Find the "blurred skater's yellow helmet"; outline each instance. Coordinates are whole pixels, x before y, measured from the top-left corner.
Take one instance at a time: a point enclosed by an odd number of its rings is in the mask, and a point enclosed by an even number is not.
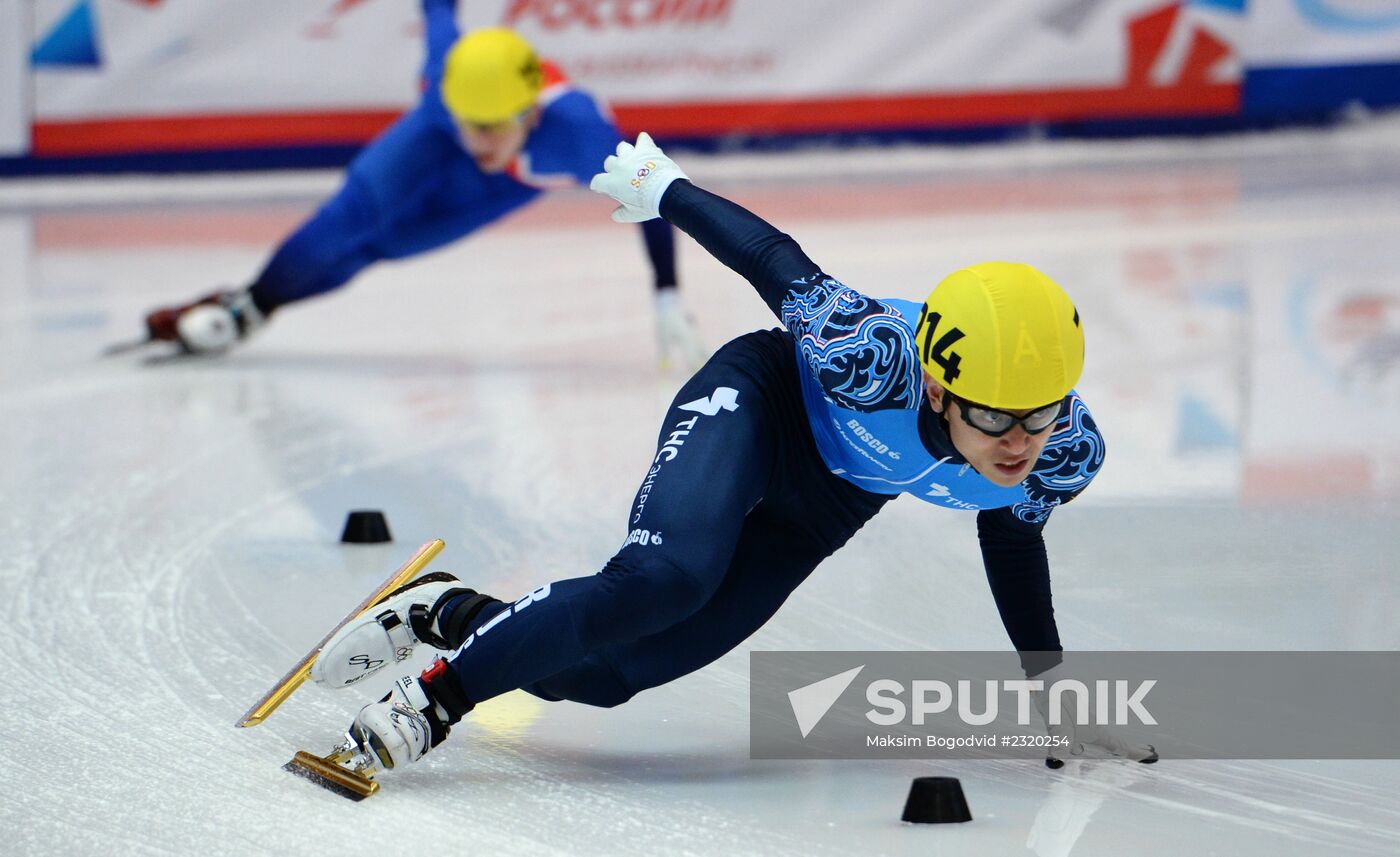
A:
[[[458,40],[448,53],[441,85],[442,98],[448,110],[458,122],[490,126],[513,118],[533,106],[542,86],[542,72],[540,63],[531,45],[514,31],[504,28],[484,28],[472,31]]]
[[[1083,369],[1084,341],[1079,314],[1065,291],[1041,271],[1022,263],[990,262],[967,267],[946,277],[929,295],[917,324],[916,339],[921,363],[934,380],[960,398],[989,407],[1016,410],[1041,407],[1063,398],[1076,384]]]

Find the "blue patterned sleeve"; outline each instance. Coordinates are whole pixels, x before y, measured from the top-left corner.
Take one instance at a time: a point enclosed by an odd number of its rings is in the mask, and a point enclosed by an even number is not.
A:
[[[1084,490],[1102,466],[1105,452],[1104,441],[1088,408],[1077,394],[1071,393],[1067,409],[1056,425],[1039,462],[1025,482],[1027,501],[1010,507],[1016,518],[1026,523],[1043,524],[1055,507],[1070,501]]]
[[[918,408],[922,386],[913,331],[896,309],[821,274],[795,282],[782,305],[782,322],[796,339],[805,363],[830,398],[842,407],[860,411]]]
[[[661,200],[661,216],[692,237],[721,262],[744,277],[798,341],[806,364],[832,400],[847,408],[864,411],[918,407],[922,384],[912,330],[895,308],[851,289],[824,273],[802,250],[795,240],[737,204],[681,180],[672,184]]]

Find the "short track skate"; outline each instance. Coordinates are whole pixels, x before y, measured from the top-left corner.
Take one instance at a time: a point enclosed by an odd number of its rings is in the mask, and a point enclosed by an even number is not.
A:
[[[150,337],[114,344],[104,348],[101,353],[102,358],[111,358],[149,350],[153,353],[146,353],[139,361],[140,365],[151,366],[212,360],[224,356],[223,351],[204,353],[191,351],[179,344]],[[157,351],[151,347],[160,347]]]
[[[235,725],[239,727],[249,727],[261,723],[293,693],[309,676],[311,668],[320,652],[331,637],[345,625],[360,615],[389,593],[416,577],[444,548],[444,541],[434,540],[421,546],[415,554],[338,623],[280,680],[250,708]]]
[[[312,666],[325,645],[336,632],[399,587],[416,578],[444,547],[442,540],[434,540],[422,545],[415,554],[338,623],[275,685],[245,713],[236,726],[247,727],[261,723],[308,679]],[[347,732],[342,741],[324,757],[300,750],[282,768],[345,797],[358,801],[375,794],[380,787],[372,778],[377,771],[377,764],[373,755],[363,747]]]
[[[378,793],[379,785],[373,778],[377,771],[377,764],[373,755],[362,748],[352,735],[347,732],[342,742],[323,757],[304,751],[298,751],[291,760],[284,764],[283,769],[351,800],[359,801]]]

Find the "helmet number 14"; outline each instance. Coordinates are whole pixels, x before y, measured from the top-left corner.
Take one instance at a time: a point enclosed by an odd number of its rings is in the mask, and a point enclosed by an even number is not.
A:
[[[926,365],[931,362],[944,369],[944,382],[951,382],[960,375],[961,356],[949,350],[952,345],[966,335],[960,329],[953,327],[935,341],[938,326],[941,322],[941,315],[936,312],[929,313],[925,310],[926,331],[923,344],[922,362]]]

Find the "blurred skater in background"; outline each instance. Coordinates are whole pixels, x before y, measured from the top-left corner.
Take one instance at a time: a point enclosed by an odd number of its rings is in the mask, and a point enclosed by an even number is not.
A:
[[[455,20],[456,0],[424,0],[426,51],[421,102],[370,143],[349,165],[342,188],[281,244],[253,283],[242,289],[219,291],[188,304],[155,310],[145,318],[150,340],[174,342],[191,353],[217,353],[254,333],[278,308],[340,288],[371,263],[428,252],[462,238],[538,198],[545,190],[584,185],[622,137],[604,108],[590,94],[574,88],[555,66],[538,58],[530,44],[512,30],[486,27],[461,36]],[[658,348],[663,368],[672,360],[693,369],[707,356],[678,297],[672,226],[658,219],[640,226],[653,272]],[[471,281],[470,272],[464,272],[465,288],[498,287]]]

